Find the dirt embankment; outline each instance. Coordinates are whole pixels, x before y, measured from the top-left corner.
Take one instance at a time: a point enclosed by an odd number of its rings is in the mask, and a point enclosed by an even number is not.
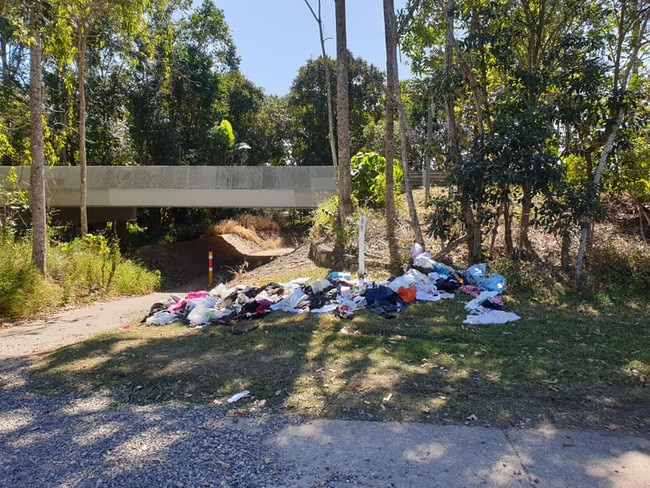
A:
[[[143,246],[135,252],[134,258],[142,263],[150,269],[161,271],[164,287],[170,287],[202,280],[207,281],[208,271],[208,252],[213,251],[214,282],[228,281],[243,264],[247,263],[249,269],[266,263],[277,257],[292,253],[295,248],[264,249],[257,244],[242,238],[234,234],[224,234],[220,235],[212,235],[193,240],[167,244]]]

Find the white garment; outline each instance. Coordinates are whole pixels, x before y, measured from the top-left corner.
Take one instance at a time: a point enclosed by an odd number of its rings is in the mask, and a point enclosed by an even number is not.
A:
[[[511,312],[507,312],[498,310],[494,310],[480,315],[468,315],[466,320],[462,323],[472,325],[481,325],[502,324],[519,320],[519,316]]]

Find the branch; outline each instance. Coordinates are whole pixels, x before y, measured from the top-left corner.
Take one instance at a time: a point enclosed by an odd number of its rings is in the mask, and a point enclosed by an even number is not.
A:
[[[421,6],[422,0],[413,0],[408,6],[408,10],[405,16],[399,21],[396,31],[396,36],[398,40],[403,34],[408,27],[414,16],[416,10]]]
[[[433,258],[435,261],[439,261],[443,257],[467,241],[468,237],[469,236],[465,235],[455,240],[448,244],[436,254]]]

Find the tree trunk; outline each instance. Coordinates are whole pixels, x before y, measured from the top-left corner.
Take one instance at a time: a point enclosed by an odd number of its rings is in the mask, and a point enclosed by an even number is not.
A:
[[[391,269],[397,270],[401,264],[401,260],[398,241],[396,235],[396,231],[398,220],[395,199],[394,164],[395,144],[394,137],[395,95],[394,77],[389,75],[398,68],[393,64],[395,60],[390,54],[393,43],[392,37],[393,31],[390,23],[393,4],[392,0],[384,0],[383,4],[384,10],[384,15],[387,73],[387,89],[390,96],[386,96],[385,151],[385,172],[386,188],[385,211],[386,225]]]
[[[504,235],[506,251],[508,255],[512,255],[514,251],[514,247],[512,233],[512,216],[510,212],[510,202],[508,197],[506,197],[503,203],[504,223]]]
[[[605,146],[601,155],[594,179],[594,186],[598,187],[605,163],[613,147],[616,135],[620,126],[621,119],[621,115],[619,114],[616,119],[608,136]],[[591,225],[590,219],[587,219],[581,223],[581,233],[577,257],[576,260],[575,275],[576,279],[580,279],[582,273]]]
[[[31,192],[31,199],[30,204],[32,219],[33,234],[32,251],[32,261],[43,275],[47,274],[46,258],[47,254],[47,229],[46,212],[44,139],[43,117],[43,92],[41,71],[42,67],[42,54],[41,31],[42,17],[40,1],[33,5],[30,17],[30,24],[33,41],[30,52],[30,112],[31,134],[30,140],[32,161],[30,178]]]
[[[78,126],[79,136],[79,154],[80,176],[80,226],[81,235],[85,236],[88,232],[87,207],[87,173],[86,144],[86,111],[85,88],[85,59],[86,43],[85,34],[80,31],[77,49],[78,86],[79,92],[79,122]]]
[[[349,94],[348,79],[349,59],[347,47],[346,20],[345,0],[335,0],[336,33],[337,41],[337,122],[338,144],[338,186],[339,208],[339,220],[343,229],[348,216],[352,214],[351,185],[349,134]]]
[[[321,10],[321,1],[318,0],[318,13],[315,12],[308,0],[304,0],[317,23],[319,28],[319,36],[321,49],[321,53],[325,76],[327,102],[328,120],[328,131],[332,163],[335,168],[338,164],[334,122],[333,99],[331,85],[331,77],[325,47],[325,41],[322,23]]]
[[[561,267],[564,272],[569,272],[570,264],[570,254],[571,237],[569,232],[570,231],[566,230],[562,232],[561,257]]]
[[[523,190],[523,194],[521,206],[522,207],[521,212],[518,242],[519,250],[532,251],[532,246],[530,242],[528,233],[530,224],[530,218],[532,207],[532,197],[530,189],[524,185]]]
[[[445,111],[447,130],[447,152],[452,172],[460,167],[462,162],[461,156],[457,123],[455,112],[455,97],[452,85],[452,68],[454,39],[453,20],[449,15],[445,15],[447,22],[444,60],[445,106]],[[470,261],[475,262],[482,258],[482,235],[470,200],[463,188],[459,186],[461,200],[462,218],[467,231],[467,248]],[[454,11],[454,0],[447,0],[447,13]]]
[[[425,166],[423,169],[423,184],[425,191],[425,207],[429,207],[430,195],[430,177],[432,157],[433,128],[434,106],[433,96],[430,96],[427,113],[427,126],[426,141]]]
[[[425,248],[425,244],[421,230],[409,179],[408,178],[409,169],[408,164],[407,144],[406,137],[406,128],[407,122],[404,111],[399,105],[401,105],[401,92],[399,82],[399,75],[397,67],[397,27],[393,0],[384,0],[385,37],[387,44],[386,48],[387,56],[387,67],[390,71],[387,70],[387,80],[392,81],[393,90],[391,94],[398,109],[399,113],[401,167],[404,175],[404,180],[403,184],[409,210],[410,224],[416,242]]]
[[[618,13],[619,17],[613,73],[613,80],[612,95],[617,95],[627,90],[628,83],[632,72],[639,62],[639,52],[646,39],[645,33],[650,19],[650,10],[644,2],[632,2],[622,1]],[[617,133],[622,123],[624,113],[622,108],[618,108],[604,148],[599,160],[593,180],[594,187],[598,190],[604,167],[613,147]],[[582,272],[591,225],[590,219],[586,219],[581,225],[581,234],[575,270],[575,279],[580,279]],[[630,39],[629,51],[624,52],[624,45],[627,34],[634,33]],[[624,59],[628,64],[623,68]]]

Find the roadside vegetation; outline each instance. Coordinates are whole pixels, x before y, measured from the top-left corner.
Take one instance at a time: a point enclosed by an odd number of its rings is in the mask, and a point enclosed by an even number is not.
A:
[[[610,232],[606,243],[594,245],[593,254],[599,260],[591,265],[589,277],[579,285],[563,273],[552,252],[554,239],[545,233],[530,233],[545,260],[527,261],[507,257],[496,248],[494,258],[488,261],[488,271],[502,273],[506,279],[505,307],[523,317],[518,323],[484,327],[464,325],[466,296],[458,293],[455,299],[432,303],[414,303],[390,320],[361,309],[350,321],[331,314],[295,315],[278,311],[246,325],[247,333],[235,324],[192,329],[181,323],[164,326],[133,324],[48,354],[36,367],[32,379],[38,391],[52,393],[104,391],[116,401],[143,404],[171,401],[222,405],[236,414],[257,409],[320,418],[411,421],[505,427],[554,426],[560,428],[590,428],[631,433],[650,433],[650,299],[650,251],[623,231],[609,225],[598,232]],[[280,261],[238,276],[236,282],[257,286],[304,276],[312,280],[326,276],[332,270],[307,261],[302,267]],[[380,216],[371,209],[358,209],[368,215],[369,252],[380,256],[383,228]],[[311,239],[328,234],[333,241],[334,224],[328,221],[328,202],[317,213]],[[374,264],[367,278],[380,281],[391,275],[389,268]],[[467,264],[462,251],[448,256],[447,262],[460,269]],[[231,405],[225,400],[244,389],[252,395]],[[400,240],[408,243],[408,226]],[[229,221],[224,228],[233,229],[237,226]]]
[[[410,306],[391,321],[361,311],[350,321],[324,316],[271,314],[247,335],[228,326],[191,330],[179,323],[164,327],[131,326],[51,353],[35,367],[34,382],[42,391],[105,390],[118,402],[180,401],[218,403],[244,388],[253,395],[232,408],[270,408],[317,417],[412,420],[522,426],[546,424],[648,433],[650,421],[650,247],[650,95],[647,1],[483,2],[455,0],[453,8],[441,8],[441,2],[409,2],[397,17],[391,1],[384,2],[385,33],[387,65],[378,69],[337,44],[336,61],[324,53],[300,67],[286,96],[267,95],[240,71],[240,59],[224,13],[214,2],[88,2],[50,1],[46,13],[41,2],[0,2],[3,67],[0,78],[0,164],[14,170],[0,194],[0,316],[15,319],[44,314],[58,307],[155,290],[165,277],[123,257],[144,245],[174,243],[221,232],[235,232],[262,247],[306,241],[331,251],[329,264],[281,260],[255,276],[274,282],[306,274],[315,279],[335,270],[353,269],[360,215],[367,217],[366,248],[368,278],[379,280],[401,273],[414,242],[431,252],[436,261],[462,269],[481,262],[506,277],[505,304],[523,318],[515,324],[482,328],[462,326],[463,299]],[[245,219],[237,209],[177,208],[138,209],[137,221],[120,244],[110,231],[89,235],[85,203],[80,203],[80,228],[69,235],[46,222],[42,168],[46,166],[339,165],[337,196],[297,222],[270,222],[266,210]],[[414,173],[435,170],[441,186],[414,196],[407,187]],[[32,203],[17,185],[15,168],[32,164]],[[410,62],[413,80],[398,80],[395,44]],[[243,265],[236,272],[238,281],[255,275]],[[303,231],[286,242],[284,232],[295,225]],[[176,270],[185,274],[187,261],[180,259]],[[86,191],[85,176],[80,176],[80,196]]]
[[[27,237],[18,239],[8,238],[0,240],[0,253],[2,257],[0,264],[0,318],[13,320],[40,317],[66,306],[79,306],[95,300],[146,294],[159,288],[161,281],[160,274],[122,257],[117,243],[110,244],[104,236],[88,234],[84,237],[75,239],[68,243],[56,243],[49,248],[47,258],[50,276],[44,277],[31,262],[31,240]]]

